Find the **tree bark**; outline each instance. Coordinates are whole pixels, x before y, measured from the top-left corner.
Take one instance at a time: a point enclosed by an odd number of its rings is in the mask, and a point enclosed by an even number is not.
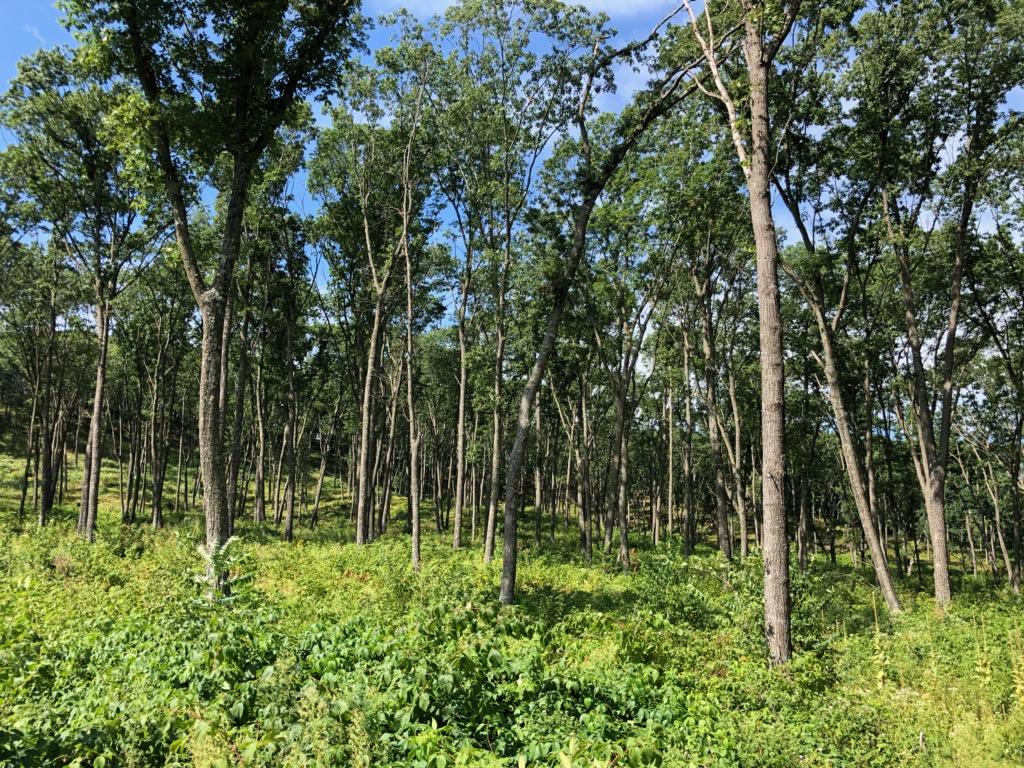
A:
[[[284,504],[284,539],[289,542],[293,541],[296,479],[296,450],[297,408],[295,378],[294,347],[295,326],[297,321],[294,305],[287,320],[285,354],[287,397],[284,441],[285,451],[284,461],[286,465],[286,480]],[[293,304],[296,297],[289,295],[289,302]],[[290,286],[289,291],[294,290],[294,286]]]
[[[778,249],[770,195],[771,160],[768,103],[768,59],[761,36],[761,20],[748,5],[744,20],[744,51],[749,79],[750,155],[746,172],[757,261],[761,366],[762,480],[762,543],[764,574],[765,633],[770,660],[774,665],[788,662],[792,652],[790,632],[789,549],[786,530],[784,421],[785,383],[778,273]]]
[[[79,520],[79,533],[90,541],[94,540],[96,523],[101,467],[102,413],[109,341],[109,327],[108,306],[105,297],[100,290],[97,297],[96,318],[96,330],[99,343],[99,354],[97,363],[91,419],[87,440],[86,465],[83,476],[83,489]]]
[[[375,303],[373,322],[367,355],[367,363],[362,396],[360,434],[358,446],[358,465],[356,475],[356,544],[367,544],[367,519],[372,508],[370,473],[371,438],[374,391],[376,385],[380,354],[379,349],[383,323],[384,297],[379,292]]]

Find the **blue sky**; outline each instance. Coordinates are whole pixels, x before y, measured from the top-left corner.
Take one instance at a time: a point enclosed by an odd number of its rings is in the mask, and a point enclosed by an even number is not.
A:
[[[72,37],[60,24],[60,14],[51,0],[0,0],[0,81],[4,90],[17,72],[17,61],[39,49],[74,44]],[[645,36],[666,14],[678,6],[678,0],[576,0],[592,10],[606,13],[622,41]],[[362,12],[372,18],[404,7],[424,20],[452,5],[454,0],[363,0]],[[601,96],[601,108],[616,111],[627,102],[631,94],[646,83],[645,75],[623,67],[617,74],[617,92]],[[306,174],[302,170],[292,182],[293,207],[301,214],[312,214],[317,206],[306,190]],[[370,34],[369,43],[371,50],[389,42],[388,30],[376,29]],[[325,278],[320,269],[311,264],[319,283]],[[0,147],[8,140],[0,128]]]
[[[0,81],[5,91],[8,82],[16,75],[18,60],[40,48],[74,43],[72,36],[59,24],[60,14],[50,0],[0,0]],[[654,25],[678,5],[678,0],[576,0],[592,10],[608,14],[612,26],[623,40],[646,36]],[[371,18],[404,7],[424,19],[444,11],[454,0],[363,0],[363,12]],[[624,68],[617,75],[618,89],[615,94],[603,96],[602,107],[611,111],[622,107],[633,92],[645,84],[644,75]],[[296,208],[308,214],[314,204],[306,194],[304,174],[299,174],[293,187]],[[369,44],[371,49],[388,42],[387,30],[376,29],[370,34]],[[0,146],[4,145],[6,137],[0,135]]]
[[[71,43],[70,35],[59,25],[59,13],[48,0],[0,0],[0,80],[5,84],[15,75],[17,60],[39,48]],[[612,20],[612,25],[625,37],[632,37],[646,33],[673,5],[673,0],[581,0],[589,8],[607,13]],[[404,6],[419,16],[426,18],[441,11],[452,3],[447,0],[364,0],[363,12],[375,16]],[[373,36],[380,40],[380,31]]]
[[[15,75],[18,60],[40,48],[73,43],[71,37],[60,25],[58,12],[50,0],[0,0],[0,81],[5,89],[8,81]],[[678,5],[678,0],[577,0],[592,10],[608,14],[612,27],[618,31],[621,41],[645,36],[664,15]],[[424,19],[443,11],[454,0],[363,0],[363,10],[367,15],[374,16],[404,7]],[[644,75],[622,67],[617,74],[618,91],[613,95],[603,97],[602,107],[611,110],[618,109],[626,103],[633,92],[645,83]],[[296,207],[309,213],[312,203],[306,194],[304,178],[301,174],[293,188]],[[387,31],[375,30],[368,41],[371,48],[387,43]],[[1024,92],[1018,88],[1011,96],[1008,106],[1017,111],[1024,105]],[[790,229],[793,223],[785,210],[776,204],[776,212],[783,229]],[[4,136],[0,135],[0,147],[4,142]]]

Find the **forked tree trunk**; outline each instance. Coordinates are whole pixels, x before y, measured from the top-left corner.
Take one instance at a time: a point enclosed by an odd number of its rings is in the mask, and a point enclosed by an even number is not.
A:
[[[97,297],[96,318],[99,350],[93,399],[92,413],[87,441],[86,466],[83,475],[83,487],[79,521],[79,533],[92,542],[95,534],[101,468],[102,420],[103,397],[105,388],[109,334],[109,321],[106,300],[101,294]]]
[[[466,466],[465,445],[467,390],[467,348],[465,324],[465,311],[469,277],[464,278],[464,285],[458,321],[459,355],[459,396],[456,432],[456,480],[452,547],[458,550],[462,544],[463,511],[466,493]],[[466,259],[470,259],[471,255],[467,252]]]
[[[295,436],[297,425],[297,411],[294,356],[294,340],[296,317],[289,317],[286,332],[285,359],[287,374],[287,405],[284,441],[286,470],[286,482],[284,504],[284,539],[289,542],[293,541],[296,479],[296,457]],[[294,296],[289,299],[294,302]]]
[[[368,519],[372,509],[372,497],[370,456],[372,451],[372,431],[374,390],[376,386],[380,355],[379,350],[383,324],[384,298],[382,294],[378,294],[374,309],[374,314],[367,355],[367,364],[362,395],[360,429],[358,448],[358,463],[356,473],[355,515],[356,519],[356,544],[367,544]]]

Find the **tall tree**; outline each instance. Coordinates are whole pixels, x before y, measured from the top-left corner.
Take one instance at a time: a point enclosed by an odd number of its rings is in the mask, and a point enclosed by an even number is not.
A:
[[[278,129],[288,121],[303,97],[333,85],[349,54],[355,32],[355,2],[332,0],[314,5],[286,0],[226,4],[212,0],[92,3],[69,0],[65,4],[68,21],[87,47],[99,49],[115,71],[140,85],[146,107],[139,103],[135,114],[144,115],[142,136],[132,136],[155,162],[172,215],[181,260],[203,321],[199,410],[199,443],[207,549],[212,555],[224,546],[229,534],[226,467],[222,441],[222,353],[235,267],[239,253],[245,208],[253,172]],[[227,187],[221,191],[226,200],[221,241],[212,274],[208,274],[193,241],[188,212],[191,197],[215,161],[225,158],[229,168]],[[221,587],[223,575],[210,573],[211,585]]]
[[[144,230],[140,210],[146,205],[142,194],[132,185],[125,167],[127,160],[110,139],[109,124],[130,95],[125,86],[112,86],[65,50],[41,51],[20,64],[19,74],[3,101],[3,119],[18,141],[7,150],[9,162],[18,167],[18,184],[52,243],[91,282],[98,350],[77,531],[91,540],[94,534],[99,491],[104,394],[113,303],[122,288],[125,267],[143,261],[152,242],[152,233]],[[54,499],[44,483],[41,520],[48,516]]]
[[[594,146],[590,136],[594,94],[609,77],[609,69],[617,60],[636,56],[648,48],[674,13],[656,26],[648,37],[620,48],[607,47],[607,33],[599,29],[591,33],[593,55],[576,64],[580,84],[575,113],[570,120],[580,135],[578,139],[562,144],[563,162],[573,168],[572,180],[557,192],[569,211],[568,222],[560,247],[565,256],[553,269],[549,281],[551,303],[543,334],[519,398],[515,436],[509,455],[505,482],[503,560],[499,599],[504,605],[514,602],[518,549],[518,519],[521,500],[519,488],[533,403],[559,334],[559,329],[579,268],[587,249],[590,218],[605,187],[627,156],[651,125],[677,105],[692,90],[685,87],[685,75],[695,66],[688,63],[671,68],[647,85],[617,120],[608,146]]]
[[[737,109],[736,84],[728,82],[715,50],[721,37],[716,31],[713,9],[707,2],[699,19],[687,1],[693,34],[704,51],[711,83],[695,80],[703,92],[723,104],[735,147],[746,179],[757,260],[761,375],[762,511],[762,554],[764,569],[765,634],[771,663],[783,664],[791,658],[789,568],[789,548],[786,530],[785,484],[785,382],[778,272],[778,244],[771,202],[772,150],[770,128],[769,82],[777,52],[788,34],[799,8],[798,0],[790,4],[780,15],[768,3],[741,0],[742,47],[746,73],[746,112]]]

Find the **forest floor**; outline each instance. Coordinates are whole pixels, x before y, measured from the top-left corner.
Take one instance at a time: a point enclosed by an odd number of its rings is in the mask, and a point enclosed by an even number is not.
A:
[[[335,494],[322,512],[318,531],[299,526],[295,544],[284,544],[273,526],[244,525],[227,563],[234,578],[232,598],[212,603],[202,597],[199,512],[161,531],[120,525],[116,469],[106,468],[98,541],[91,546],[74,536],[74,492],[45,531],[16,521],[20,461],[0,455],[0,765],[151,766],[558,766],[1011,766],[1024,764],[1024,603],[987,579],[958,577],[953,608],[940,617],[927,594],[928,578],[898,583],[907,610],[896,618],[886,615],[865,571],[819,557],[807,572],[793,572],[795,658],[782,670],[768,670],[762,646],[759,562],[730,566],[708,549],[687,560],[671,543],[655,548],[637,536],[637,570],[623,576],[610,557],[585,566],[570,528],[538,547],[524,530],[517,607],[501,609],[496,603],[499,564],[482,565],[479,540],[454,553],[426,515],[423,570],[413,575],[399,501],[396,521],[381,540],[360,549],[339,519],[343,500]]]

